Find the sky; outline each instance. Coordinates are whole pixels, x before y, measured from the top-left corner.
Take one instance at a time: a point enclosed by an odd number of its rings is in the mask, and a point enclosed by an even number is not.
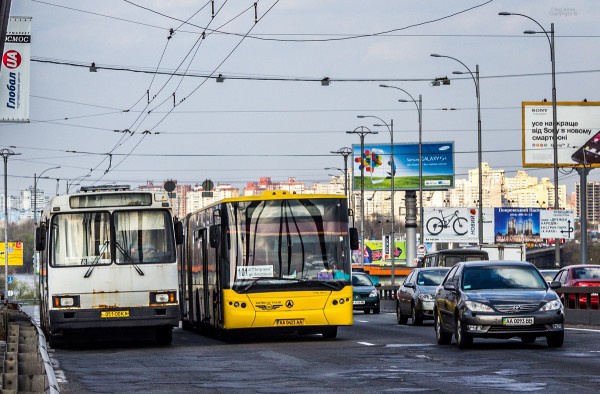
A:
[[[365,136],[366,143],[390,143],[389,130],[374,124],[393,123],[394,143],[418,142],[418,115],[415,103],[402,90],[381,88],[380,84],[400,87],[416,100],[422,95],[422,142],[454,141],[456,178],[466,178],[469,169],[477,168],[477,120],[475,84],[470,76],[452,74],[467,69],[453,59],[431,57],[432,52],[456,58],[472,71],[479,66],[480,79],[483,161],[513,177],[522,168],[521,102],[551,100],[551,67],[549,42],[544,34],[524,35],[523,30],[541,30],[532,21],[518,16],[498,16],[503,11],[524,14],[538,21],[547,31],[554,22],[555,32],[557,101],[600,101],[597,94],[600,83],[600,3],[596,1],[501,0],[455,1],[261,0],[257,1],[221,0],[211,1],[121,0],[90,1],[70,0],[12,0],[11,16],[32,16],[30,123],[0,123],[0,146],[20,154],[8,159],[8,195],[14,195],[33,185],[33,176],[47,170],[37,184],[49,194],[64,193],[67,185],[160,183],[171,178],[185,184],[200,184],[206,179],[239,187],[265,176],[279,182],[291,177],[308,182],[327,182],[334,171],[324,168],[345,166],[342,157],[330,152],[360,143],[358,135],[345,133],[363,126],[380,134]],[[571,193],[580,177],[574,170],[561,170],[559,180]],[[529,175],[553,179],[552,169],[527,168]],[[448,76],[451,85],[432,86],[433,79]],[[592,170],[587,180],[600,180],[600,171]],[[329,78],[330,84],[323,87],[321,79]],[[88,70],[93,61],[99,72]],[[220,73],[225,81],[215,82]],[[358,115],[380,117],[360,119]]]

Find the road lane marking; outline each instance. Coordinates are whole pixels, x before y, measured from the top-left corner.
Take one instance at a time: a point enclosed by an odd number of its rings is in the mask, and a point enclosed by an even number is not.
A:
[[[590,332],[600,332],[600,329],[594,329],[576,328],[569,328],[565,327],[565,330],[579,331]]]
[[[431,346],[435,346],[435,344],[428,343],[426,344],[387,344],[386,347],[390,347],[394,348],[401,347],[420,347]]]
[[[375,344],[367,342],[356,342],[359,344],[367,346],[375,346]]]

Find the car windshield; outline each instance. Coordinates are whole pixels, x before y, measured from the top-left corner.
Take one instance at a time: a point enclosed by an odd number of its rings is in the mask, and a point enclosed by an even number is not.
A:
[[[421,286],[436,286],[440,284],[447,273],[449,269],[441,269],[439,270],[431,270],[421,271],[418,275],[417,280],[417,284]]]
[[[600,279],[600,267],[584,267],[580,268],[577,268],[573,269],[572,274],[573,279],[579,279],[577,280],[586,279]]]
[[[473,290],[502,289],[546,289],[547,285],[544,279],[534,267],[520,266],[474,266],[472,267],[466,267],[463,273],[462,289],[466,291]]]
[[[373,286],[373,285],[369,277],[365,275],[359,274],[360,275],[353,274],[352,279],[352,285],[355,286]]]

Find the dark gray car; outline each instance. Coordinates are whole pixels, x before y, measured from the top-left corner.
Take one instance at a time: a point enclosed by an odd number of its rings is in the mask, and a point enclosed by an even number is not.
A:
[[[416,268],[410,272],[400,287],[398,291],[396,302],[396,312],[398,324],[406,324],[410,317],[413,325],[421,325],[425,319],[433,319],[434,299],[436,289],[450,269],[446,267],[428,267],[426,268]]]
[[[559,297],[552,289],[560,287],[560,282],[552,282],[548,284],[540,273],[531,263],[512,261],[482,261],[478,262],[461,262],[452,268],[436,291],[434,316],[437,344],[450,344],[453,334],[460,349],[469,347],[475,338],[504,338],[519,337],[525,343],[533,343],[537,337],[545,336],[549,347],[562,347],[564,339],[564,312]]]

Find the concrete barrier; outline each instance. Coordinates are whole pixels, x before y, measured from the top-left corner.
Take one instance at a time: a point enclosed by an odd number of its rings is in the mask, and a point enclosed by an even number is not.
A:
[[[37,393],[59,393],[59,387],[47,351],[45,338],[39,327],[32,320],[28,315],[21,311],[17,304],[1,304],[0,309],[0,356],[3,361],[0,365],[2,369],[1,384],[2,393],[16,393],[20,392]]]

